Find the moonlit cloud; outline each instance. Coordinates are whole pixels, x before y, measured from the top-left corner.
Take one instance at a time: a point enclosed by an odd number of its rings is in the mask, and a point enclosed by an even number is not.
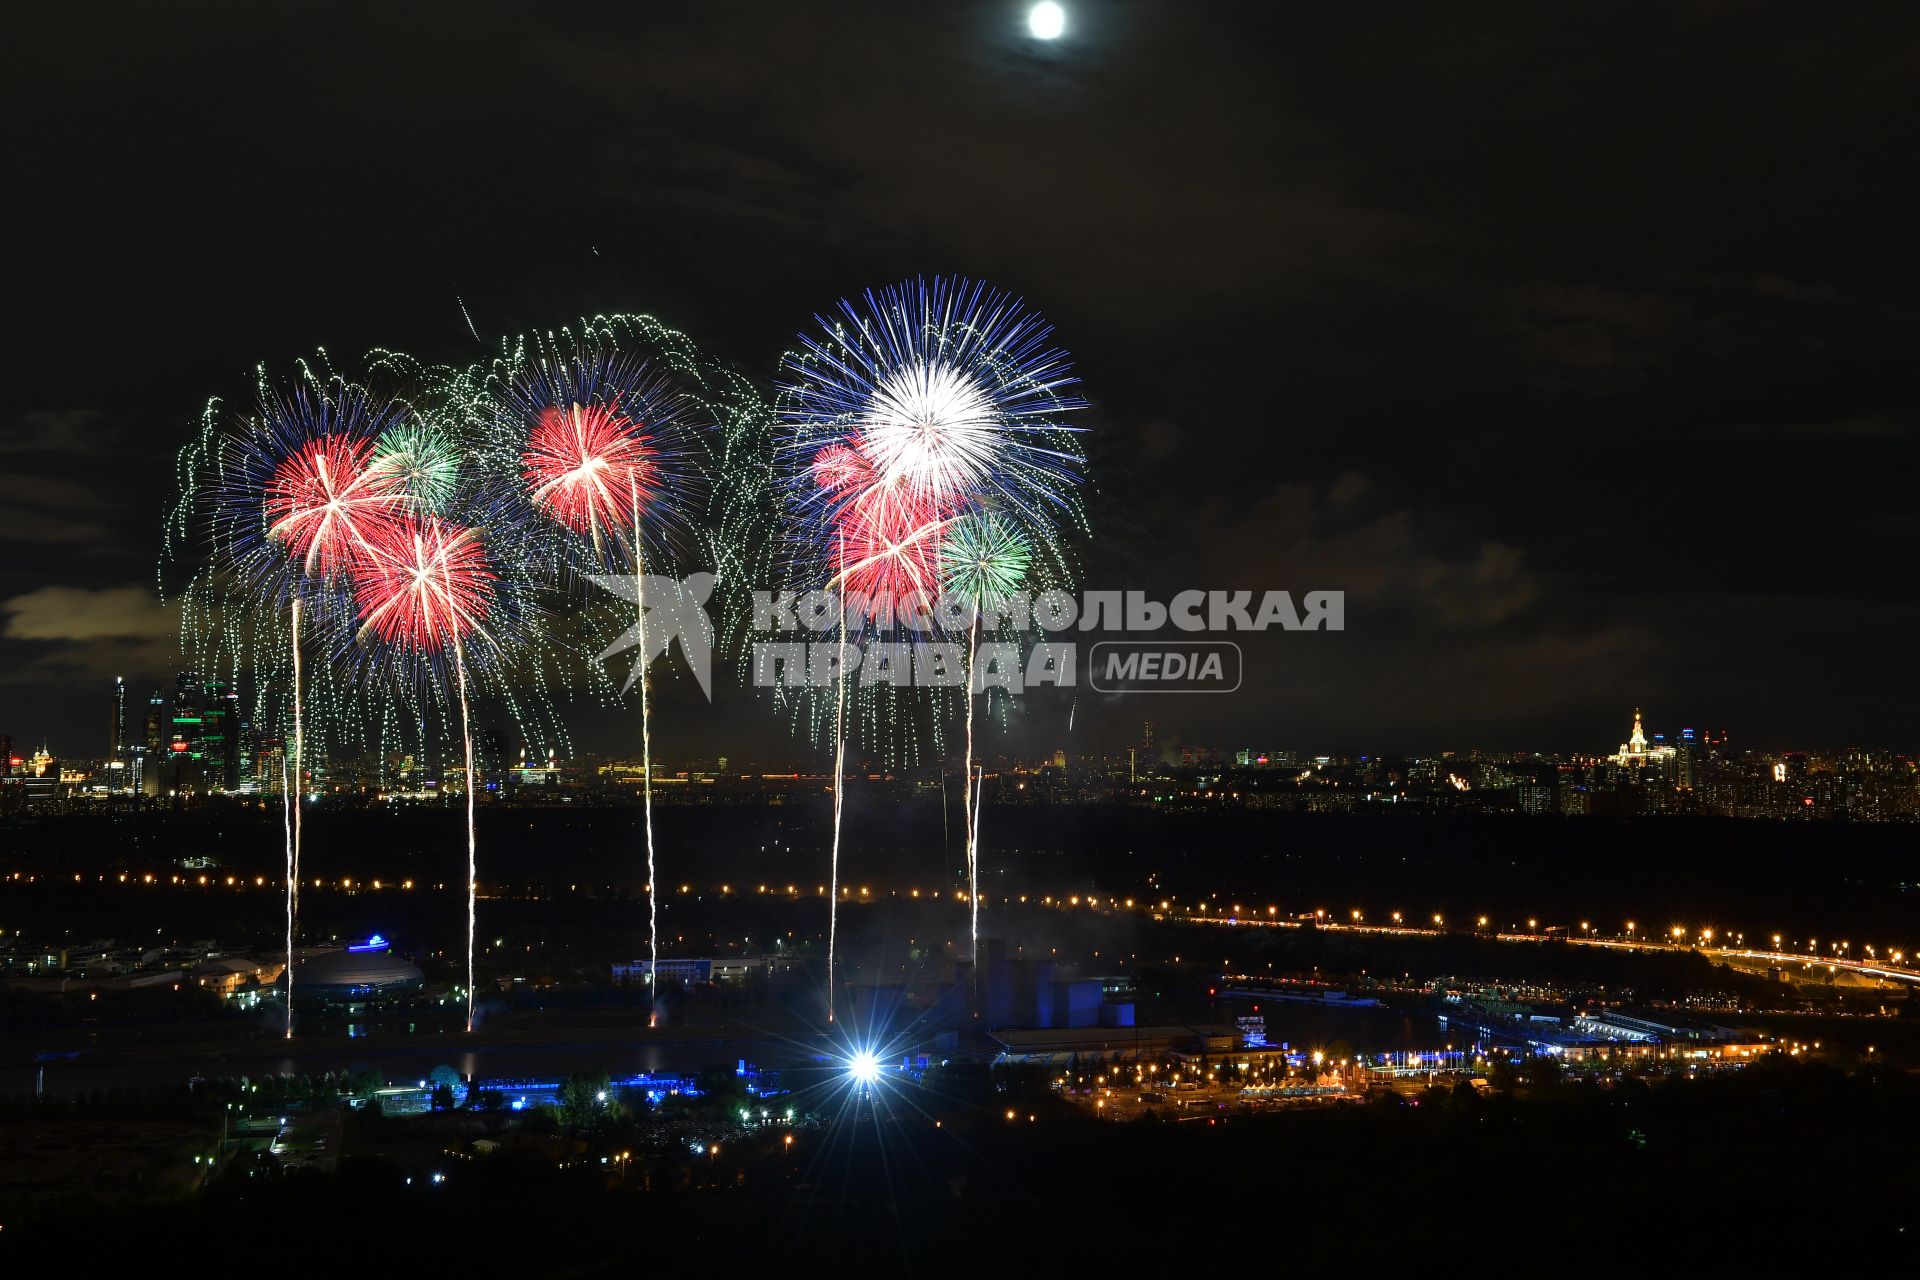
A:
[[[123,674],[131,678],[150,678],[171,669],[178,662],[177,609],[161,601],[151,587],[127,584],[101,588],[46,586],[0,601],[0,639],[19,643],[16,651],[28,656],[7,668],[5,683],[18,684],[57,680],[88,681]]]

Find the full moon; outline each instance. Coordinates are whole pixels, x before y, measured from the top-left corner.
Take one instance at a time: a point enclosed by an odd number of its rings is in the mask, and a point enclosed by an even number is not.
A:
[[[1050,40],[1061,35],[1064,30],[1066,15],[1061,5],[1050,0],[1044,0],[1030,10],[1028,22],[1031,34],[1037,39]]]

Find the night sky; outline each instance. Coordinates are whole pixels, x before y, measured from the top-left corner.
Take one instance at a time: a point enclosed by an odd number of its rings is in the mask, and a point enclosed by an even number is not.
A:
[[[13,17],[4,85],[6,376],[0,395],[0,734],[82,755],[105,750],[105,681],[125,673],[137,698],[176,669],[172,623],[152,591],[173,460],[207,395],[245,396],[255,362],[394,346],[433,361],[479,359],[460,300],[485,338],[602,311],[650,311],[764,382],[793,334],[838,297],[924,271],[984,276],[1052,318],[1094,401],[1091,588],[1344,588],[1345,633],[1270,636],[1249,647],[1247,685],[1237,696],[1081,699],[1082,746],[1115,745],[1152,717],[1165,740],[1303,750],[1612,749],[1639,704],[1653,729],[1725,728],[1739,746],[1916,746],[1916,318],[1920,29],[1910,5],[1069,3],[1067,36],[1044,45],[1026,35],[1023,4],[901,4],[50,5]],[[757,756],[788,749],[766,708],[734,699],[686,733]],[[1015,745],[1053,747],[1059,724],[1026,723]]]

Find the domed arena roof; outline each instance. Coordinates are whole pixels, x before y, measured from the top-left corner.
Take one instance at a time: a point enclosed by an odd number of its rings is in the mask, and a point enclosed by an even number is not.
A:
[[[419,988],[423,982],[423,973],[418,967],[383,950],[344,949],[319,955],[297,963],[294,976],[296,993],[336,995],[375,996]]]

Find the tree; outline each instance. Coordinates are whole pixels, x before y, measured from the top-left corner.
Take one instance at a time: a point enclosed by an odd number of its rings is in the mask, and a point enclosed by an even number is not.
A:
[[[430,1098],[432,1111],[449,1111],[454,1109],[456,1105],[455,1093],[451,1085],[444,1083],[437,1083],[432,1086]]]
[[[610,1078],[606,1072],[575,1072],[560,1086],[557,1103],[558,1117],[563,1127],[573,1129],[594,1127],[616,1107],[610,1087]]]
[[[708,1065],[700,1068],[696,1074],[696,1087],[706,1108],[725,1111],[737,1109],[746,1099],[745,1082],[732,1067],[721,1065]]]

